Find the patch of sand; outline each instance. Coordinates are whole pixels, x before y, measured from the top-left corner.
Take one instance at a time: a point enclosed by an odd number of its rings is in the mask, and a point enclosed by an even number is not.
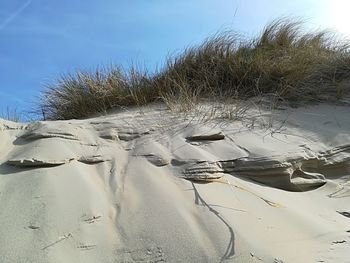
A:
[[[177,116],[160,107],[147,107],[89,119],[21,124],[0,120],[0,262],[220,262],[350,262],[350,131],[349,106],[337,106],[323,104],[306,108],[280,110],[273,113],[248,111],[243,119],[235,121],[213,119],[202,123],[199,116]]]

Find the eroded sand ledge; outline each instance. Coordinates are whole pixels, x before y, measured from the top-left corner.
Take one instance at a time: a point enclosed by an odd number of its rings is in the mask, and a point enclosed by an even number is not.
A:
[[[192,116],[177,116],[158,106],[132,110],[93,119],[19,124],[0,120],[0,262],[346,262],[350,257],[350,133],[349,106],[318,105],[307,108],[289,109],[265,115],[255,111],[247,112],[245,118],[234,121],[213,119],[204,123]]]

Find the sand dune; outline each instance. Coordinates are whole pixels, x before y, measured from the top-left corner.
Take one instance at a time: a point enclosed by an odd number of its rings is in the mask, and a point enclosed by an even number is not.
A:
[[[279,110],[273,113],[252,110],[247,112],[244,118],[235,121],[213,118],[204,122],[200,116],[174,114],[157,105],[84,120],[56,121],[45,121],[23,124],[0,120],[0,262],[215,262],[350,262],[350,131],[349,106],[322,105],[305,108]]]

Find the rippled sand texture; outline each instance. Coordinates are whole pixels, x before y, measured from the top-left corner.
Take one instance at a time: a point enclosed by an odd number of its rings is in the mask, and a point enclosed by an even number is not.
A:
[[[159,106],[130,110],[85,120],[52,121],[23,124],[0,120],[0,262],[240,262],[350,262],[350,127],[350,106],[333,106],[325,104],[306,108],[286,109],[272,113],[250,110],[242,119],[234,120],[212,118],[204,122],[201,116],[174,114]]]

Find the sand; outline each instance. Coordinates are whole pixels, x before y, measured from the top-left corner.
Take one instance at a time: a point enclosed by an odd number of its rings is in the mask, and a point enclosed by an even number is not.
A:
[[[177,114],[158,105],[126,110],[84,120],[44,121],[29,123],[15,123],[0,119],[0,262],[202,262],[350,262],[350,118],[350,106],[320,104],[296,109],[286,108],[272,112],[253,108],[246,111],[242,117],[234,120],[219,118],[210,105],[203,107],[201,113]]]

